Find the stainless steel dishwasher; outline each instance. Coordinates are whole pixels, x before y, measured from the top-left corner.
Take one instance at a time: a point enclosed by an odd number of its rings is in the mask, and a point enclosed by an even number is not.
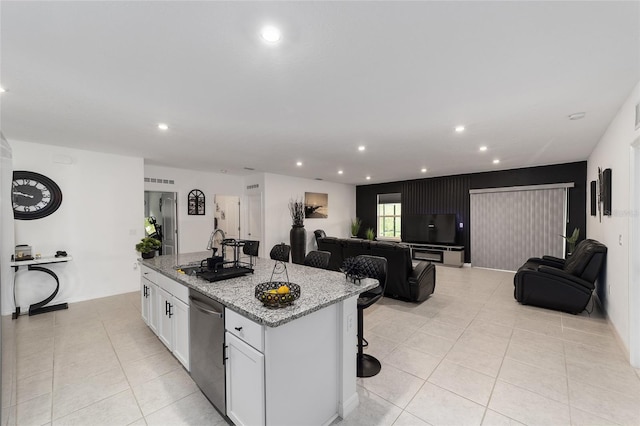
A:
[[[224,343],[225,324],[224,319],[224,305],[190,288],[189,292],[190,306],[190,365],[192,378],[207,398],[226,417],[225,382]]]

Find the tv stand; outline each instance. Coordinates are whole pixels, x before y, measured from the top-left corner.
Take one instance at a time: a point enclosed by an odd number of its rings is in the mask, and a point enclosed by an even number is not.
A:
[[[453,246],[433,244],[409,243],[404,243],[410,246],[412,259],[419,260],[425,260],[451,266],[461,267],[464,262],[464,246]]]

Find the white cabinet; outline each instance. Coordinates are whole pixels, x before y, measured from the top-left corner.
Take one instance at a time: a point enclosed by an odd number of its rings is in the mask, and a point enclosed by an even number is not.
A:
[[[173,348],[172,350],[175,357],[189,370],[189,341],[190,337],[189,332],[189,311],[190,307],[178,299],[174,297],[172,306],[173,312],[172,320],[173,330]]]
[[[170,312],[170,303],[174,297],[162,288],[159,288],[159,301],[160,317],[158,323],[158,338],[173,352],[173,335],[172,316]]]
[[[142,317],[151,329],[156,333],[158,337],[189,372],[189,317],[188,290],[185,286],[162,275],[145,266],[141,267],[142,275],[141,281],[142,295]]]
[[[141,297],[142,317],[145,322],[153,332],[157,334],[158,320],[158,286],[142,276],[141,281]]]
[[[274,328],[261,325],[229,309],[225,309],[226,381],[227,416],[237,425],[297,426],[303,424],[330,424],[340,411],[338,404],[342,391],[336,382],[346,373],[353,384],[353,390],[348,389],[348,394],[357,398],[355,383],[356,344],[354,327],[351,325],[346,353],[352,368],[342,371],[339,364],[341,342],[336,332],[342,325],[340,318],[342,311],[335,304]],[[353,310],[349,314],[354,319],[356,312],[356,296],[350,306]]]
[[[265,425],[265,396],[264,355],[230,332],[226,332],[225,336],[226,342],[226,392],[227,416],[237,425]]]

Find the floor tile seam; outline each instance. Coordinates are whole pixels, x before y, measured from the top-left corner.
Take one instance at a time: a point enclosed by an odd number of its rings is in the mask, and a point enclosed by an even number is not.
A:
[[[569,384],[573,382],[594,387],[601,391],[613,393],[623,398],[628,398],[629,394],[625,392],[607,387],[600,385],[599,382],[594,381],[593,383],[578,379],[567,377]],[[640,402],[640,397],[638,397],[635,402],[637,403]]]
[[[145,422],[147,421],[147,417],[157,413],[157,412],[177,403],[197,393],[201,393],[200,389],[198,387],[195,391],[178,399],[167,404],[151,412],[146,414],[142,411],[140,407],[139,407]],[[139,404],[136,397],[136,402]],[[207,402],[210,403],[208,400],[207,398]],[[134,392],[134,396],[135,398],[135,394]]]
[[[586,362],[582,360],[576,359],[571,359],[566,361],[567,369],[568,372],[568,365],[572,364],[574,365],[586,367],[593,367],[597,369],[603,370],[602,373],[618,376],[629,377],[628,371],[623,371],[620,369],[610,367],[611,363],[599,362]],[[629,366],[623,363],[618,364],[627,367]],[[640,386],[640,377],[638,377],[638,383]]]
[[[569,402],[570,401],[569,394],[570,392],[567,386],[567,403],[559,401],[547,395],[544,395],[538,392],[531,389],[526,388],[519,385],[503,379],[499,377],[495,380],[504,383],[516,387],[520,389],[537,395],[544,398],[565,406],[570,410],[571,406]]]
[[[481,425],[484,420],[486,416],[486,414],[489,409],[490,404],[493,397],[496,385],[498,382],[498,378],[502,369],[506,355],[506,349],[505,351],[505,355],[503,355],[500,361],[500,365],[496,373],[496,377],[494,379],[493,385],[490,392],[489,397],[485,406],[485,410],[484,410],[482,419],[481,420]],[[506,416],[506,417],[511,418],[511,417],[504,415],[506,414],[500,412],[496,410],[496,412],[498,412],[501,414]],[[509,342],[510,344],[511,340],[510,338]],[[509,343],[507,346],[508,349],[508,347]]]
[[[52,363],[52,368],[50,369],[35,371],[30,372],[30,374],[25,376],[18,377],[17,373],[16,375],[16,379],[19,380],[23,380],[31,378],[39,374],[45,373],[51,371],[53,375],[53,361]]]
[[[508,384],[530,392],[538,395],[547,399],[569,406],[569,392],[568,381],[567,384],[567,397],[566,402],[561,401],[555,398],[548,395],[543,394],[535,390],[528,388],[522,386],[518,384],[499,376],[496,379]],[[565,380],[566,382],[566,377]]]
[[[124,389],[100,399],[83,406],[63,415],[64,416],[53,417],[53,409],[52,407],[51,419],[51,423],[52,423],[70,415],[99,403],[132,389],[130,388]],[[53,407],[53,394],[52,396],[52,405]]]
[[[437,384],[431,382],[425,381],[425,383],[416,394],[417,395],[422,388],[427,383],[432,386],[434,386],[444,391],[454,395],[472,403],[476,405],[484,407],[485,411],[488,407],[489,401],[490,403],[490,397],[487,401],[487,404],[482,404],[467,397],[459,394],[451,390],[445,388]],[[412,413],[409,411],[410,414],[414,414]],[[483,413],[483,417],[484,419],[484,415]],[[407,407],[409,404],[408,402]],[[415,394],[414,397],[415,399]]]
[[[556,376],[560,374],[564,377],[568,377],[566,366],[566,360],[563,360],[564,369],[564,373],[560,373],[559,371],[553,370],[549,370],[548,368],[528,362],[517,359],[505,354],[504,359],[508,359],[514,361],[518,363],[527,365],[527,366],[535,368],[539,370],[543,370],[542,375],[551,376]]]
[[[136,395],[133,389],[133,387],[127,374],[122,361],[118,353],[115,348],[111,337],[106,329],[103,321],[102,323],[104,328],[107,333],[107,339],[109,340],[112,349],[115,354],[117,360],[124,377],[128,386],[128,390],[130,390],[133,396],[136,403],[137,408],[144,419],[144,413]]]

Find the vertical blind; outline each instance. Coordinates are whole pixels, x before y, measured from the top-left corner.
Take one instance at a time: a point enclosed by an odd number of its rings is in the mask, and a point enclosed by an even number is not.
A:
[[[559,185],[545,185],[470,191],[471,262],[473,266],[515,271],[530,257],[540,257],[544,255],[564,257],[564,239],[560,236],[565,235],[567,204],[567,188],[574,184],[561,184]]]

